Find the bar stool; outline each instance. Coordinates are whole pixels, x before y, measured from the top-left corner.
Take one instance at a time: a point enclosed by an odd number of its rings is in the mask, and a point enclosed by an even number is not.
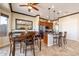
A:
[[[63,44],[66,45],[67,43],[67,38],[66,40],[67,34],[67,32],[64,32],[63,40]]]
[[[59,47],[61,47],[63,43],[61,42],[63,42],[62,33],[63,32],[59,32],[58,44]]]
[[[53,34],[53,45],[58,45],[58,34]]]

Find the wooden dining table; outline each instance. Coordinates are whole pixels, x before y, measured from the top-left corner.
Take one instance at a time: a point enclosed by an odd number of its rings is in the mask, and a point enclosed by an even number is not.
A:
[[[20,43],[25,41],[27,39],[19,39],[22,37],[20,35],[16,35],[15,37],[14,35],[12,42],[13,40],[13,46],[12,50],[13,48],[12,52],[12,56],[15,56],[16,48],[16,42],[19,42]],[[39,47],[40,52],[41,50],[41,39],[38,40],[40,41],[39,44],[40,42]],[[34,39],[35,37],[39,37],[39,35],[35,35]],[[27,35],[29,34],[27,33],[26,33]]]

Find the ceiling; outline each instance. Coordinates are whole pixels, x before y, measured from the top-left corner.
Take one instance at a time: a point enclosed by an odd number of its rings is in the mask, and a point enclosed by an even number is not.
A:
[[[10,12],[10,8],[8,3],[0,3],[0,8]]]
[[[37,9],[38,7],[39,11],[37,11],[33,9],[32,10],[31,12],[28,12],[28,8],[26,7],[22,7],[19,5],[26,4],[28,3],[11,3],[12,9],[13,11],[25,14],[34,16],[39,15],[40,15],[41,18],[49,19],[49,16],[51,20],[55,19],[55,18],[67,15],[74,13],[79,12],[79,7],[78,9],[79,3],[40,3],[37,5]],[[50,13],[49,12],[48,8],[51,8]],[[56,10],[56,13],[52,12],[54,11],[52,10]],[[56,14],[58,13],[59,11],[59,14]],[[54,9],[53,7],[54,5]],[[0,6],[1,6],[1,5],[0,4]]]

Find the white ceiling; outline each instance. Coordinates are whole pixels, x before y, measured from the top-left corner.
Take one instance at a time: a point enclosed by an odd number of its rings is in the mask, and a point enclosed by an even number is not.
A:
[[[10,12],[10,8],[8,3],[0,3],[0,8]]]
[[[12,4],[12,9],[13,11],[20,12],[20,13],[28,14],[29,15],[35,16],[35,15],[40,15],[43,18],[49,19],[49,16],[50,16],[50,19],[52,19],[53,21],[54,17],[57,17],[57,16],[61,17],[61,16],[68,15],[68,14],[71,14],[76,12],[79,12],[79,3],[40,3],[37,5],[37,7],[39,9],[39,11],[37,11],[32,9],[32,12],[28,12],[28,8],[27,7],[22,7],[18,5],[27,4],[27,3],[11,3]],[[49,15],[49,11],[48,8],[51,8],[53,4],[54,5],[54,9],[56,10],[56,13],[58,12],[61,11],[61,13],[59,15],[53,13],[53,9],[51,9],[51,11],[50,11],[50,15]],[[5,5],[5,7],[6,9],[10,9],[8,7],[10,7],[7,5],[8,3],[6,4],[6,3],[0,3],[0,6],[4,6]],[[7,8],[6,6],[8,6]],[[5,4],[3,5],[3,4]]]

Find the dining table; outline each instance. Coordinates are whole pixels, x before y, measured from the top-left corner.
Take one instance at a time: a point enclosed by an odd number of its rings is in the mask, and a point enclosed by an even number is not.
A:
[[[16,50],[16,42],[20,43],[25,41],[27,38],[25,39],[20,39],[21,37],[21,35],[16,35],[14,36],[13,37],[13,41],[12,39],[13,43],[12,54],[12,56],[15,56]],[[35,39],[36,37],[40,39],[38,39],[40,44],[39,45],[39,49],[41,52],[41,40],[40,35],[35,35],[34,38]],[[28,35],[28,33],[25,34]],[[15,34],[17,34],[16,32]],[[34,41],[35,41],[36,40],[34,40]]]

